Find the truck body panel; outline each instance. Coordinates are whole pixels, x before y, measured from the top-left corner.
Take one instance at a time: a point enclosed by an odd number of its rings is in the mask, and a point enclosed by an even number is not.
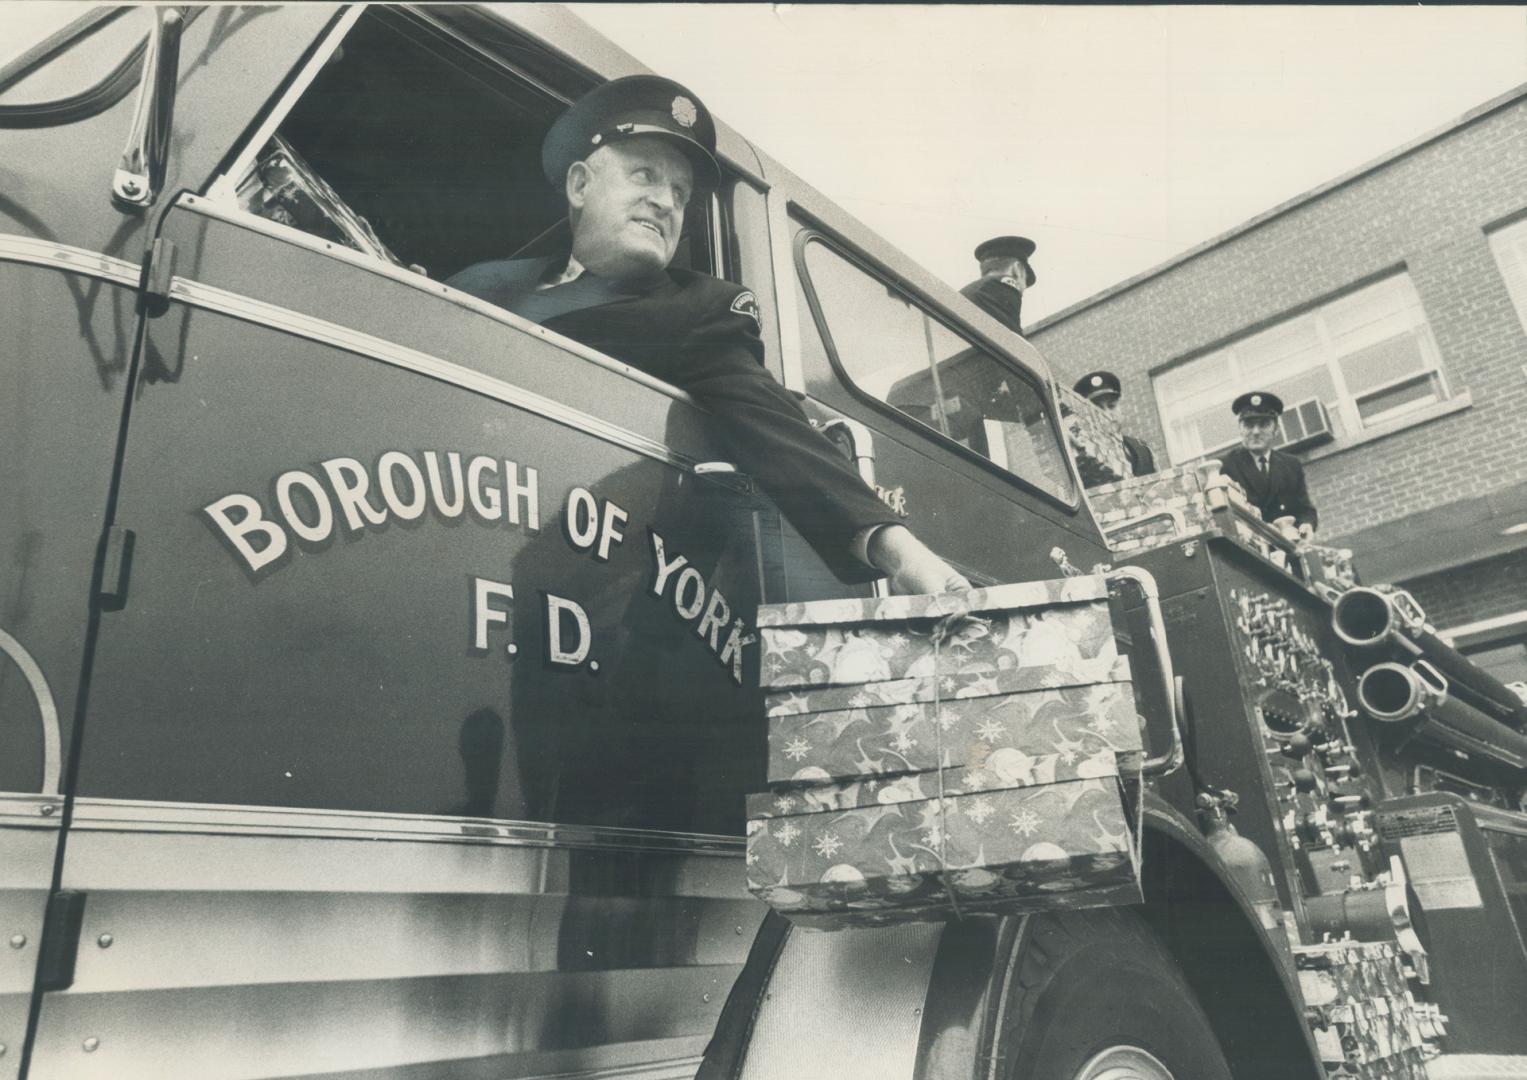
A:
[[[845,933],[749,958],[765,910],[743,888],[743,794],[765,786],[753,612],[760,603],[870,594],[839,579],[722,451],[711,420],[684,391],[440,283],[467,263],[553,244],[560,205],[538,176],[540,135],[568,100],[641,65],[562,10],[295,6],[193,10],[184,34],[164,188],[146,212],[113,207],[108,184],[137,96],[124,15],[0,91],[7,183],[0,201],[0,461],[0,717],[0,916],[11,938],[0,979],[0,1077],[692,1076],[718,1022],[746,1076],[839,1057],[887,1076],[988,1075],[1002,1029],[1002,993],[1023,920]],[[1113,612],[1157,771],[1147,795],[1144,919],[1175,955],[1239,1075],[1271,1079],[1320,1071],[1289,943],[1315,944],[1331,909],[1405,867],[1432,952],[1433,999],[1461,1014],[1450,1050],[1522,1054],[1510,987],[1527,986],[1522,814],[1507,805],[1514,780],[1364,723],[1349,694],[1355,671],[1330,631],[1331,598],[1254,543],[1233,509],[1195,536],[1126,558],[1112,554],[1080,482],[1050,371],[1038,353],[722,123],[723,185],[690,215],[677,264],[736,280],[757,296],[767,365],[916,533],[978,583],[1043,579],[1129,561],[1160,584],[1168,640],[1155,642],[1145,606],[1120,600]],[[1238,793],[1240,832],[1269,858],[1276,901],[1257,899],[1192,824],[1205,793]],[[802,1016],[836,1017],[830,1050],[792,1037]],[[1166,648],[1183,685],[1181,707],[1164,686],[1156,648]],[[1480,937],[1496,942],[1487,989],[1474,980]],[[98,90],[58,109],[46,99],[95,83]],[[1188,767],[1168,763],[1180,729]]]

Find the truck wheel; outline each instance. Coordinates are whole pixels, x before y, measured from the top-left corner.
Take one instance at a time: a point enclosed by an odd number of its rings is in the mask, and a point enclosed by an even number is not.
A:
[[[1017,966],[1010,981],[997,1050],[1006,1064],[1001,1074],[1007,1080],[1231,1080],[1231,1074],[1209,1022],[1174,961],[1141,917],[1130,911],[1100,910],[1031,915],[1018,943]]]

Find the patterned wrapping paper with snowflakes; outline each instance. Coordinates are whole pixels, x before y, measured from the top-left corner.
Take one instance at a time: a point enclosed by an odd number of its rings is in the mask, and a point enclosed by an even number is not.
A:
[[[1107,536],[1109,547],[1117,553],[1159,546],[1214,529],[1215,523],[1207,495],[1208,485],[1203,474],[1204,466],[1177,466],[1146,476],[1090,488],[1088,495],[1096,520]]]
[[[967,595],[971,616],[955,621],[936,650],[932,638],[937,623],[961,600],[947,595],[889,597],[876,600],[835,600],[762,606],[758,622],[762,641],[762,684],[766,689],[847,686],[937,675],[993,674],[1030,668],[1075,666],[1089,660],[1111,660],[1118,655],[1107,604],[1107,583],[1096,576],[977,589]]]
[[[1306,580],[1312,584],[1324,584],[1343,591],[1360,583],[1353,561],[1353,552],[1349,549],[1340,549],[1324,545],[1306,544],[1299,549],[1304,564]]]
[[[931,768],[979,765],[989,761],[1017,784],[1074,778],[1076,763],[1099,753],[1137,756],[1142,749],[1141,729],[1125,656],[991,674],[948,675],[930,679],[901,680],[771,694],[768,704],[769,783],[816,783],[839,778],[914,772]]]
[[[1407,983],[1400,949],[1392,942],[1362,943],[1348,941],[1295,948],[1296,964],[1308,1019],[1329,1075],[1377,1080],[1393,1078],[1425,1078],[1425,1036]]]
[[[974,770],[946,770],[945,791],[973,782],[977,785],[943,797],[909,797],[937,791],[937,772],[880,783],[829,785],[842,809],[822,809],[803,802],[800,813],[751,819],[748,824],[747,870],[750,889],[778,912],[819,928],[948,917],[952,909],[947,893],[952,888],[963,911],[998,905],[1006,912],[1139,901],[1137,827],[1128,817],[1117,776],[1073,780],[1022,788],[979,789],[980,783],[1001,783],[992,772],[973,781]]]
[[[1128,456],[1124,446],[1121,429],[1114,417],[1070,389],[1062,387],[1057,389],[1063,420],[1084,484],[1090,485],[1101,482],[1115,480],[1129,474]]]

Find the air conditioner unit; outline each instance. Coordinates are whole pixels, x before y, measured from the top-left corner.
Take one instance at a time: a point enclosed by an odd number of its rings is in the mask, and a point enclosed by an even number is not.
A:
[[[1323,402],[1317,398],[1312,398],[1286,409],[1279,417],[1280,438],[1275,445],[1282,450],[1295,450],[1328,441],[1335,437],[1329,414]]]

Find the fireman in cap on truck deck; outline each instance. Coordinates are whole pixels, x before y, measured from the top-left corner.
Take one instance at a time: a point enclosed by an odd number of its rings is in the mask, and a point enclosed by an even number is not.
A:
[[[1122,390],[1120,379],[1111,372],[1101,370],[1086,374],[1075,383],[1073,388],[1075,392],[1116,418]],[[1126,433],[1121,433],[1126,455],[1133,476],[1142,476],[1156,472],[1153,453],[1146,442]]]
[[[1283,410],[1283,403],[1276,395],[1261,391],[1243,393],[1232,402],[1232,410],[1238,419],[1243,444],[1221,458],[1222,473],[1239,484],[1265,521],[1276,524],[1280,518],[1291,518],[1302,539],[1311,539],[1318,526],[1318,513],[1308,494],[1302,463],[1292,455],[1273,448],[1277,433],[1277,420]]]
[[[918,540],[860,478],[837,448],[812,427],[793,397],[764,369],[758,305],[751,292],[733,283],[669,265],[676,252],[689,199],[719,182],[713,119],[695,95],[670,79],[643,75],[614,80],[591,91],[560,116],[543,141],[542,161],[546,179],[565,192],[571,229],[571,249],[551,256],[481,262],[454,275],[448,284],[577,340],[686,390],[718,418],[717,431],[741,468],[752,476],[825,560],[844,578],[863,580],[885,573],[898,592],[933,592],[970,587],[963,577]]]

